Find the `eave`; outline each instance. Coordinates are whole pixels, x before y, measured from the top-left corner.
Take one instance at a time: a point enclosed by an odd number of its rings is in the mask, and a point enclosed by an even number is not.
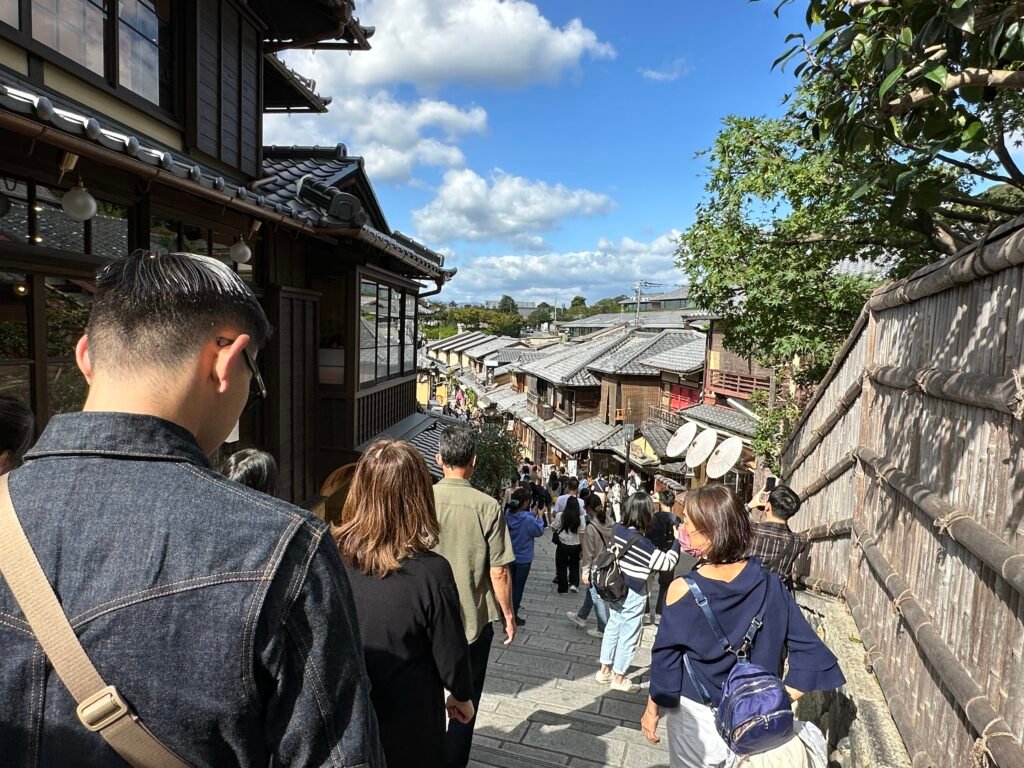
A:
[[[291,69],[274,54],[266,54],[264,58],[264,113],[326,113],[332,98],[319,95],[315,90],[315,81],[308,79]]]

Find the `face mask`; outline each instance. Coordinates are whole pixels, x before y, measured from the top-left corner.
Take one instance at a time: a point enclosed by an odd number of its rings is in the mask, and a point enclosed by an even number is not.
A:
[[[689,534],[684,527],[680,527],[679,537],[679,541],[681,549],[688,554],[694,557],[700,558],[703,554],[702,548],[693,546]]]

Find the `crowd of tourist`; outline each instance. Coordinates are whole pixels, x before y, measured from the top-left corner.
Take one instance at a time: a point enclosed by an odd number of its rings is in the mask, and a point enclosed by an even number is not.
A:
[[[793,719],[787,707],[807,691],[835,688],[845,681],[834,656],[811,629],[792,595],[792,565],[803,543],[786,522],[799,510],[799,497],[782,485],[756,500],[766,512],[756,525],[730,489],[717,484],[686,492],[649,494],[635,471],[625,478],[578,476],[524,465],[503,506],[472,486],[477,459],[475,430],[459,424],[443,432],[436,460],[445,477],[434,485],[422,455],[409,443],[384,438],[372,444],[345,478],[344,505],[330,527],[274,496],[277,469],[272,457],[259,451],[239,451],[217,472],[206,458],[222,445],[250,398],[267,395],[254,360],[272,330],[257,300],[236,274],[215,259],[194,255],[137,253],[101,269],[88,327],[75,355],[90,388],[83,412],[54,416],[32,449],[33,414],[15,398],[0,397],[0,636],[0,752],[26,765],[116,766],[119,756],[133,766],[467,766],[497,624],[507,646],[530,618],[522,603],[539,537],[549,531],[555,546],[556,592],[584,594],[568,618],[582,628],[595,612],[600,643],[593,676],[611,690],[639,695],[641,688],[629,675],[645,624],[658,623],[642,732],[656,744],[663,716],[672,768],[720,768],[744,753],[748,765],[823,766],[821,733]],[[730,683],[737,670],[754,671],[786,704],[762,715],[765,734],[721,724],[728,698],[746,695]],[[38,564],[34,582],[26,576],[25,558]]]

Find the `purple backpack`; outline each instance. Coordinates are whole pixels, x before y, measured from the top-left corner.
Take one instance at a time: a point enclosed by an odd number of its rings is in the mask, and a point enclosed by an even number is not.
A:
[[[687,655],[683,656],[686,671],[705,704],[714,711],[716,729],[729,748],[737,755],[753,755],[768,751],[787,743],[794,736],[794,720],[790,698],[780,677],[751,662],[748,656],[757,632],[762,627],[767,599],[745,633],[741,647],[738,651],[733,647],[711,609],[706,597],[691,576],[686,576],[685,580],[715,635],[728,653],[736,657],[736,662],[724,683],[721,699],[716,709],[706,689],[697,676]]]

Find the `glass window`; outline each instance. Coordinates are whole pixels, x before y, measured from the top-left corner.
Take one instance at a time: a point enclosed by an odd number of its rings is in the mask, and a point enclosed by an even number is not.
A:
[[[27,405],[31,405],[31,365],[6,365],[0,364],[0,394],[16,397]]]
[[[0,186],[0,227],[0,241],[27,243],[29,238],[28,213],[28,190],[27,185],[14,179],[2,178]]]
[[[40,42],[99,75],[104,74],[104,31],[107,14],[107,0],[32,0],[32,35]]]
[[[74,359],[75,347],[85,330],[95,289],[90,281],[47,277],[46,282],[47,342],[47,354],[49,358]]]
[[[36,214],[36,233],[32,241],[46,247],[81,253],[85,252],[84,223],[73,221],[62,211],[61,204],[64,190],[37,185],[35,210]]]
[[[0,21],[10,25],[16,28],[20,28],[19,0],[0,0]]]
[[[110,258],[120,258],[128,255],[128,233],[127,208],[116,204],[100,201],[98,205],[97,215],[90,220],[91,226],[91,250],[92,254]]]
[[[179,238],[180,222],[154,217],[150,221],[149,249],[155,253],[164,254],[180,251]]]
[[[206,255],[210,254],[209,237],[209,232],[202,228],[194,225],[184,224],[181,229],[182,234],[181,239],[181,250],[184,252]]]
[[[88,390],[88,386],[81,372],[73,360],[47,364],[47,378],[50,416],[62,413],[80,411],[84,403]]]
[[[171,20],[171,0],[120,0],[118,7],[119,80],[122,85],[151,102],[169,110],[173,109],[173,54]]]
[[[377,285],[369,281],[363,281],[361,285],[360,348],[360,383],[373,382],[376,378],[376,319]]]
[[[27,275],[15,273],[0,272],[0,362],[29,359],[31,355],[29,329],[30,307],[30,285]]]

